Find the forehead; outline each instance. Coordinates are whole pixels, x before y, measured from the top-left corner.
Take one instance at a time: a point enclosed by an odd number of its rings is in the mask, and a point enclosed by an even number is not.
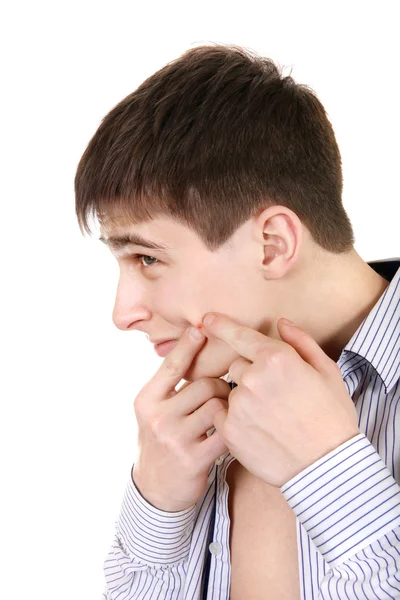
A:
[[[120,220],[114,218],[112,222],[102,223],[100,229],[100,240],[104,242],[115,254],[122,255],[135,247],[150,250],[156,250],[162,253],[170,253],[185,246],[192,245],[200,241],[196,234],[183,225],[169,218],[159,218],[137,224],[127,224]]]

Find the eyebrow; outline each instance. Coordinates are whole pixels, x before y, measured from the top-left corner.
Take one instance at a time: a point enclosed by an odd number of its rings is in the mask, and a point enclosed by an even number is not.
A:
[[[111,236],[106,238],[102,236],[99,237],[99,240],[108,246],[111,250],[115,252],[119,252],[125,249],[126,247],[134,245],[137,246],[141,246],[152,250],[156,250],[163,252],[170,250],[170,249],[167,245],[154,242],[141,237],[139,234],[134,233],[131,233],[118,236]]]

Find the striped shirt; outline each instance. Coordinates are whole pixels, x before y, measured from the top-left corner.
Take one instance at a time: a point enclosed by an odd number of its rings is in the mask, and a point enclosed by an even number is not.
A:
[[[358,424],[360,433],[304,470],[282,486],[281,491],[296,517],[300,594],[301,600],[351,600],[400,599],[400,282],[400,258],[389,261],[376,261],[367,263],[390,283],[383,294],[343,350],[337,362],[347,389],[355,404],[359,418]],[[141,495],[135,486],[130,475],[117,521],[114,542],[104,563],[106,590],[102,598],[112,600],[201,600],[203,572],[208,554],[210,558],[208,598],[215,600],[228,600],[230,591],[230,561],[227,469],[235,458],[228,452],[215,461],[209,470],[207,491],[196,505],[180,512],[168,513],[153,507]],[[208,540],[216,488],[216,513],[212,541]]]

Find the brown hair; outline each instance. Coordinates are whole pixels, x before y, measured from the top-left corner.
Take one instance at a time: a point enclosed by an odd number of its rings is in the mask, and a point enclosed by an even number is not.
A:
[[[188,227],[198,235],[209,251],[215,251],[226,242],[243,223],[270,205],[281,204],[293,210],[319,246],[334,253],[347,252],[355,242],[352,227],[342,203],[342,180],[341,157],[332,126],[323,106],[311,88],[295,82],[291,76],[284,76],[273,61],[237,46],[216,44],[195,47],[157,71],[109,112],[92,138],[79,163],[75,179],[76,211],[81,231],[91,232],[88,222],[90,213],[102,223],[114,222],[113,215],[130,225],[165,215]]]

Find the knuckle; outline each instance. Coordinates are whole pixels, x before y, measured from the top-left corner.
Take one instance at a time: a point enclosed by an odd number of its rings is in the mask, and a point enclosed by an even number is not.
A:
[[[158,413],[157,415],[153,415],[149,422],[148,427],[153,436],[159,440],[163,439],[165,435],[166,427],[165,419],[163,414]]]
[[[216,383],[212,379],[205,377],[199,379],[195,382],[197,387],[198,387],[201,394],[201,395],[205,396],[214,395],[215,391]]]
[[[182,449],[182,445],[181,440],[179,435],[173,435],[175,436],[168,435],[164,435],[163,440],[163,444],[166,449],[175,456],[179,457],[181,454]]]
[[[250,372],[244,372],[241,378],[241,383],[246,387],[250,389],[252,388],[256,381],[254,375]],[[233,393],[234,395],[235,390],[233,390],[229,398],[233,398]]]
[[[133,402],[133,408],[136,419],[139,424],[151,422],[154,414],[154,408],[151,403],[148,402],[145,396],[141,395],[137,395]]]
[[[163,363],[165,370],[169,373],[174,376],[178,375],[181,370],[181,365],[180,361],[177,360],[177,358],[171,357],[167,356],[164,360],[164,363]]]
[[[284,365],[287,359],[287,353],[279,349],[272,354],[271,359],[273,365],[281,367],[283,365]]]
[[[283,349],[278,347],[272,350],[268,349],[269,350],[263,349],[260,353],[260,357],[262,361],[265,365],[276,367],[281,367],[287,359],[287,354]]]

